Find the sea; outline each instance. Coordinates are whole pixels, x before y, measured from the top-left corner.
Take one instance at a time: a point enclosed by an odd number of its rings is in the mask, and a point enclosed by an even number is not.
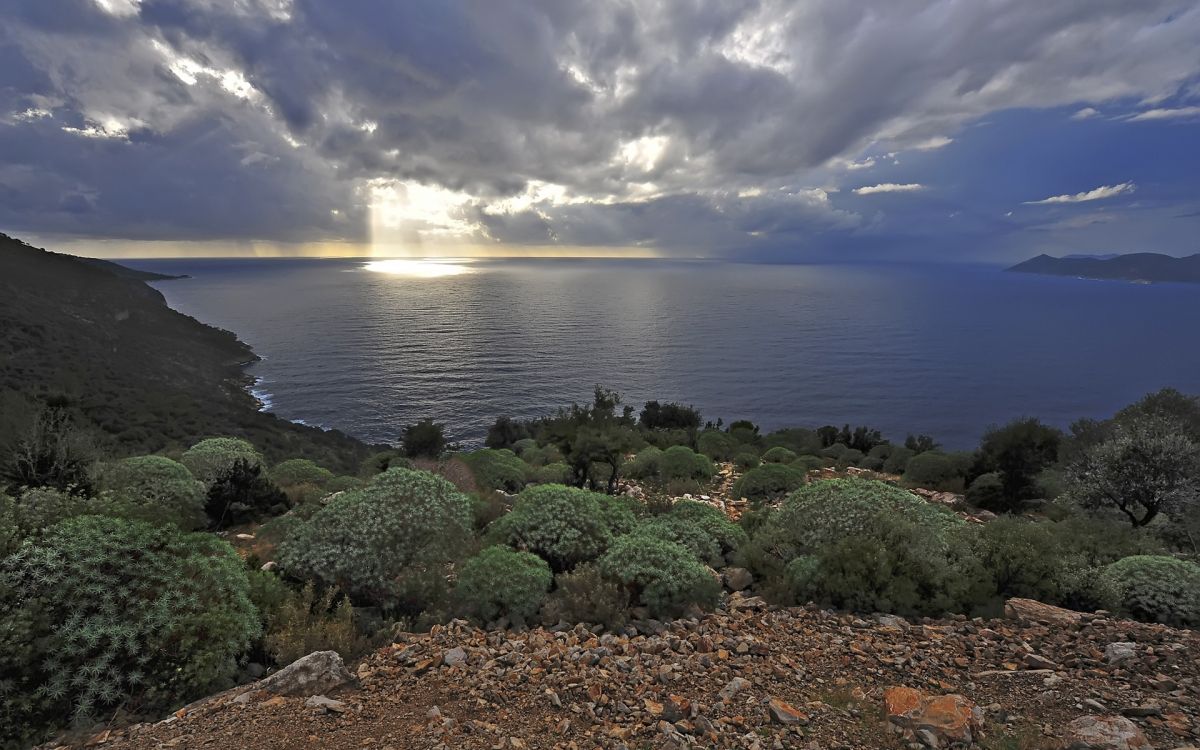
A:
[[[1148,392],[1167,386],[1200,394],[1200,285],[1140,284],[1019,274],[984,265],[833,264],[775,265],[698,260],[498,259],[448,262],[270,258],[122,260],[130,267],[190,277],[154,283],[172,307],[205,323],[233,331],[262,358],[248,369],[263,407],[289,420],[331,428],[374,442],[396,442],[404,425],[428,417],[444,424],[451,439],[477,446],[496,417],[534,418],[573,402],[587,402],[597,384],[617,391],[637,411],[649,399],[693,405],[709,420],[750,419],[766,430],[792,426],[870,425],[896,441],[913,432],[931,435],[948,449],[971,449],[989,426],[1030,415],[1066,429],[1075,419],[1105,417]]]

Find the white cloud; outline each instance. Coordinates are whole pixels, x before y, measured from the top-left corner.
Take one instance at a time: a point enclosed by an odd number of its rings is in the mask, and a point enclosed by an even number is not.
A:
[[[935,136],[919,142],[911,147],[916,150],[924,151],[940,149],[952,143],[954,139],[944,136]]]
[[[1145,111],[1127,118],[1130,121],[1146,121],[1200,117],[1200,106],[1190,106],[1178,108],[1158,108]]]
[[[1028,205],[1053,204],[1069,204],[1086,202],[1105,199],[1133,192],[1137,186],[1132,182],[1126,182],[1116,185],[1099,187],[1092,190],[1073,194],[1066,194],[1054,196],[1039,200],[1024,202]]]
[[[1083,120],[1092,118],[1097,116],[1100,114],[1098,110],[1092,107],[1084,107],[1075,112],[1070,119],[1075,120]]]
[[[860,187],[853,190],[852,192],[858,195],[867,195],[881,193],[904,192],[913,192],[923,190],[926,186],[915,183],[900,184],[894,183],[883,183],[878,185]]]

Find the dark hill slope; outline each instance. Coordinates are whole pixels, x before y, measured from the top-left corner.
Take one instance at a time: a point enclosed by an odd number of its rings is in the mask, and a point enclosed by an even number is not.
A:
[[[160,293],[139,280],[75,257],[41,250],[0,234],[0,448],[13,442],[24,429],[36,404],[49,398],[65,400],[86,425],[93,426],[104,451],[121,455],[180,449],[208,436],[225,435],[248,438],[273,461],[291,457],[308,457],[336,470],[351,470],[370,451],[366,445],[339,432],[300,426],[258,411],[255,401],[245,390],[244,365],[256,359],[254,353],[232,333],[208,326],[169,308]]]
[[[1200,253],[1181,258],[1155,253],[1136,253],[1104,258],[1084,257],[1068,257],[1058,258],[1043,254],[1007,269],[1009,271],[1099,279],[1160,282],[1200,283]]]

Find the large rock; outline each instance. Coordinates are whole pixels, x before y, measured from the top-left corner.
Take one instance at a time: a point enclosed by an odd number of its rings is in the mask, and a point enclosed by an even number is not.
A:
[[[1153,750],[1152,746],[1140,728],[1130,720],[1119,716],[1108,716],[1088,715],[1075,720],[1066,725],[1062,747],[1066,750]]]
[[[1013,598],[1006,601],[1004,611],[1005,617],[1011,619],[1050,624],[1070,625],[1081,621],[1081,613],[1042,603],[1035,600],[1018,598]]]
[[[891,687],[884,692],[884,702],[888,720],[903,733],[929,747],[969,745],[980,735],[983,723],[983,711],[971,701],[963,696],[955,694],[928,696],[918,690],[905,687]]]
[[[263,690],[278,695],[305,697],[324,694],[353,681],[354,677],[346,668],[340,655],[334,651],[319,651],[301,658],[286,667],[255,684],[254,689]]]
[[[1120,641],[1106,645],[1104,653],[1107,664],[1117,664],[1134,658],[1137,654],[1137,644],[1125,641]]]
[[[731,592],[742,591],[749,588],[753,583],[753,576],[748,569],[738,567],[729,567],[724,570],[722,576],[724,585]]]

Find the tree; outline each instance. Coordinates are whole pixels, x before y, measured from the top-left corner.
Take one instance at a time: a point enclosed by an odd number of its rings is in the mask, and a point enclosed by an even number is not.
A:
[[[634,428],[635,422],[631,406],[625,406],[619,414],[615,411],[621,404],[620,394],[597,385],[591,405],[574,404],[552,416],[538,421],[536,428],[542,442],[556,446],[572,469],[573,485],[580,487],[587,485],[595,489],[602,480],[609,494],[615,492],[624,458],[643,443]],[[598,465],[608,468],[607,476],[598,477],[594,468]]]
[[[1057,461],[1062,432],[1055,428],[1045,425],[1035,418],[1020,418],[1002,427],[992,427],[983,437],[974,466],[967,476],[968,484],[980,475],[992,472],[999,473],[1007,510],[1016,510],[1024,500],[1033,499],[1037,492],[1035,478],[1037,474]]]
[[[644,428],[651,429],[679,429],[693,431],[698,429],[701,423],[701,415],[699,411],[692,407],[674,403],[665,403],[661,404],[656,400],[647,402],[640,414],[639,421]]]
[[[416,423],[404,426],[401,441],[405,455],[410,458],[424,457],[435,458],[441,454],[447,447],[443,424],[436,423],[429,417]]]
[[[904,447],[916,454],[936,450],[940,447],[931,436],[921,434],[917,435],[909,434],[905,440]]]
[[[512,448],[519,441],[531,438],[531,431],[527,423],[503,416],[498,418],[488,430],[485,440],[485,446],[492,449]]]
[[[272,482],[262,474],[263,468],[261,463],[254,463],[244,458],[239,458],[216,478],[208,489],[205,511],[213,528],[220,529],[228,526],[262,518],[267,515],[280,514],[286,511],[288,503],[287,496]]]
[[[1145,526],[1161,513],[1178,517],[1192,511],[1200,502],[1200,446],[1188,436],[1176,419],[1150,414],[1141,414],[1119,420],[1108,439],[1087,450],[1069,466],[1068,474],[1071,495],[1087,508],[1113,508],[1124,514],[1135,528]]]

